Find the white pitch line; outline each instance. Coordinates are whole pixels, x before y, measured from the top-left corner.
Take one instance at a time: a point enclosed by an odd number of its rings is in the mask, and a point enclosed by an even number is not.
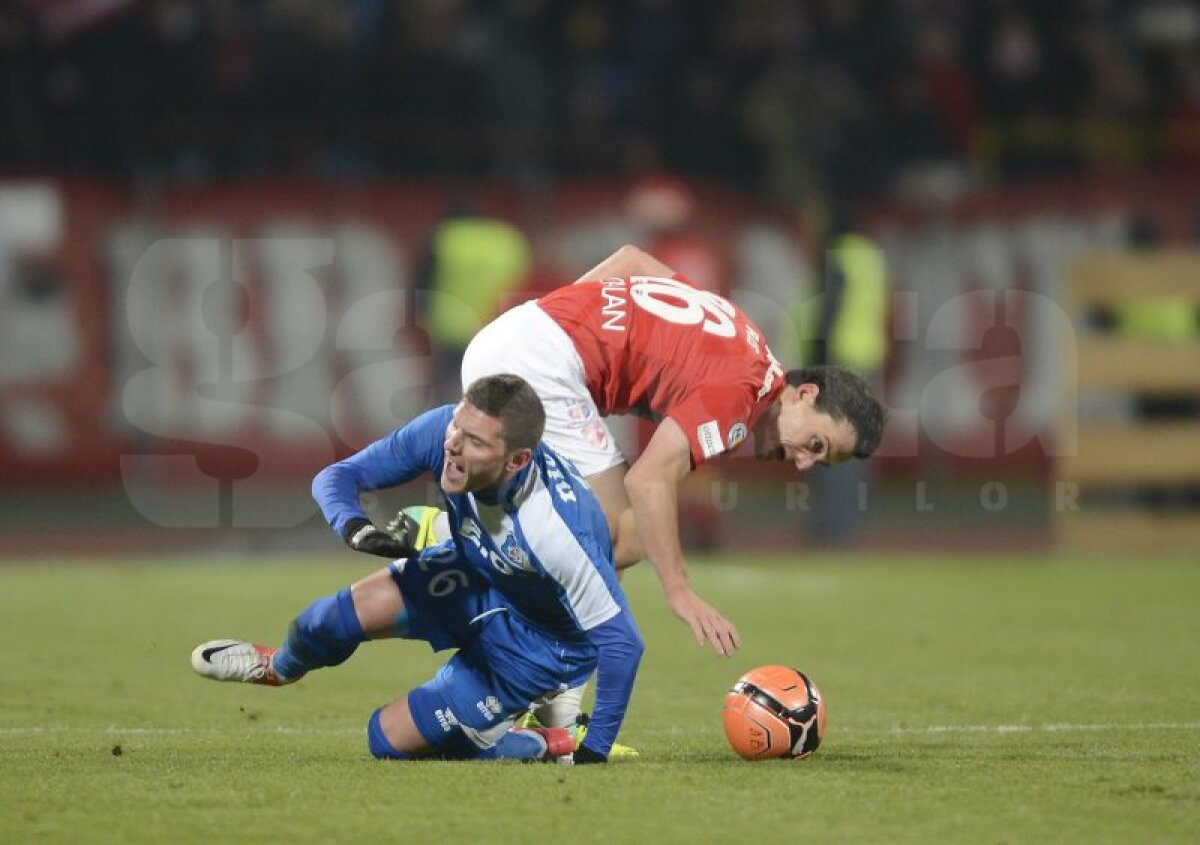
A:
[[[1154,722],[1150,723],[1092,723],[1088,724],[1054,723],[1039,725],[998,724],[994,725],[939,725],[916,727],[870,728],[842,726],[836,728],[836,733],[859,734],[911,735],[1045,733],[1136,731],[1156,730],[1171,731],[1200,731],[1200,722]],[[304,728],[281,726],[254,728],[206,728],[159,726],[147,727],[111,725],[101,731],[109,735],[143,735],[148,736],[257,734],[270,733],[290,735],[341,736],[361,735],[366,728]],[[18,726],[0,729],[0,735],[32,735],[95,732],[93,728],[75,728],[67,726]],[[677,728],[661,731],[640,731],[642,735],[663,735],[678,736],[686,732]]]
[[[366,729],[325,729],[295,728],[283,726],[265,727],[260,729],[248,728],[203,728],[181,727],[132,727],[110,726],[99,730],[106,734],[165,736],[170,735],[216,735],[269,733],[307,735],[355,735],[364,733]],[[0,728],[0,735],[27,735],[93,732],[98,729],[63,726],[25,726],[21,727]]]
[[[943,734],[966,733],[993,733],[997,734],[1020,733],[1099,732],[1130,730],[1200,730],[1200,722],[1158,722],[1160,723],[1086,724],[1056,723],[1041,725],[939,725],[923,727],[894,727],[885,732],[891,734]]]

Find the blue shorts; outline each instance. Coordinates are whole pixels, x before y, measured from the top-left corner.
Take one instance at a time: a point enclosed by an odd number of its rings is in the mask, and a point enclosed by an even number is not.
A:
[[[408,705],[423,739],[449,757],[469,757],[494,744],[511,726],[515,718],[538,702],[584,682],[596,666],[596,650],[588,643],[564,643],[530,626],[510,611],[503,597],[465,563],[459,563],[453,544],[448,543],[426,550],[419,556],[390,564],[391,576],[401,591],[406,610],[397,625],[400,636],[427,641],[435,651],[456,647],[458,651],[429,681],[409,693]]]

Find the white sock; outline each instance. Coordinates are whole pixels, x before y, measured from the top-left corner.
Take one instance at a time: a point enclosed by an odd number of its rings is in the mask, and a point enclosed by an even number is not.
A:
[[[568,727],[574,725],[581,710],[582,700],[587,684],[585,683],[567,690],[535,709],[534,714],[542,725],[546,727]]]

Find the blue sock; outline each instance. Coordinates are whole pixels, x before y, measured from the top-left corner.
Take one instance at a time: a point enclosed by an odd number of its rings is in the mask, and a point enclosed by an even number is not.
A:
[[[355,612],[350,589],[344,588],[334,595],[316,600],[292,622],[284,643],[273,658],[274,670],[284,678],[293,680],[312,670],[337,665],[349,658],[366,637]]]
[[[477,759],[485,760],[492,759],[508,759],[531,760],[542,759],[546,753],[547,747],[545,740],[538,734],[532,731],[519,729],[507,731],[494,746],[479,753]]]
[[[381,707],[372,714],[368,724],[368,747],[373,756],[378,759],[410,760],[411,756],[398,750],[393,746],[381,727]]]

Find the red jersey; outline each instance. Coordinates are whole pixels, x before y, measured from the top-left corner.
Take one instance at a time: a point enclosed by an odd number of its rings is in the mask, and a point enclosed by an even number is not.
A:
[[[784,387],[784,373],[756,327],[741,310],[717,294],[695,288],[682,279],[645,276],[581,282],[558,289],[538,300],[539,306],[566,331],[584,363],[588,389],[601,414],[634,413],[657,421],[670,416],[688,437],[694,465],[736,448]]]

